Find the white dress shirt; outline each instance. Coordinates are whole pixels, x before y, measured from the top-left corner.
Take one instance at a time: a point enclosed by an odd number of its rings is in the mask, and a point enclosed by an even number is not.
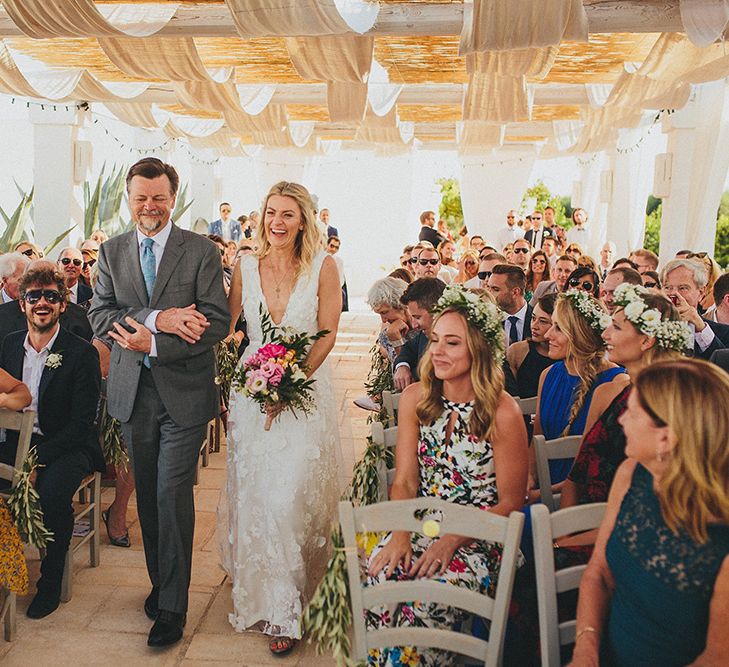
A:
[[[142,262],[142,242],[147,238],[151,238],[154,242],[152,246],[152,250],[155,256],[156,267],[155,270],[158,274],[160,264],[164,251],[165,247],[170,235],[173,222],[169,221],[162,230],[152,237],[148,237],[143,234],[137,228],[137,236],[140,266]],[[161,311],[159,309],[153,311],[148,315],[143,324],[148,329],[154,334],[158,333],[156,326],[156,321],[157,317]],[[156,340],[153,334],[149,356],[153,357],[157,356]]]
[[[507,226],[499,230],[497,237],[498,252],[503,251],[504,247],[511,243],[513,243],[517,240],[523,238],[525,233],[518,225],[514,224],[512,227]]]
[[[2,292],[3,303],[7,303],[11,301],[15,301],[7,294],[3,287]]]
[[[29,338],[27,334],[23,345],[25,351],[23,364],[22,381],[29,389],[32,397],[30,405],[25,408],[24,411],[31,410],[35,412],[35,419],[33,428],[33,432],[42,435],[38,419],[38,407],[39,387],[46,361],[57,338],[60,330],[60,325],[56,324],[56,329],[55,333],[45,346],[38,352],[32,347]]]
[[[523,339],[523,335],[525,324],[525,320],[528,304],[525,302],[521,309],[512,315],[505,312],[504,326],[507,337],[507,343],[510,339],[511,327],[516,325],[517,331],[517,340],[521,341]],[[507,319],[510,317],[517,317],[518,319],[514,325]]]
[[[76,304],[78,303],[78,280],[73,286],[69,288],[69,297],[68,297],[70,302]]]
[[[591,249],[590,247],[591,243],[590,232],[587,227],[579,228],[575,226],[568,230],[567,231],[567,239],[568,245],[572,244],[576,244],[580,246],[584,254],[591,255]]]

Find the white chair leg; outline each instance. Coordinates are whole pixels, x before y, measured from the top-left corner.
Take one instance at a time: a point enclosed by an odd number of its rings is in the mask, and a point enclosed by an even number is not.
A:
[[[10,642],[14,640],[17,631],[16,618],[16,594],[6,589],[2,609],[2,614],[4,622],[4,637],[6,641]]]

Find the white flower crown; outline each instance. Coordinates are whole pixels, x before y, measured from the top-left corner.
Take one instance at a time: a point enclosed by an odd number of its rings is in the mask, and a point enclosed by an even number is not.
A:
[[[433,310],[433,314],[437,315],[450,308],[454,308],[464,311],[467,321],[479,329],[484,338],[492,347],[494,356],[498,364],[502,364],[505,353],[505,337],[503,324],[504,320],[503,312],[495,305],[480,299],[478,295],[471,292],[459,285],[449,285],[444,291]]]
[[[662,320],[661,313],[656,309],[650,309],[642,297],[651,291],[641,286],[623,283],[614,290],[614,305],[622,308],[626,319],[633,324],[640,333],[655,338],[658,346],[664,349],[670,349],[678,351],[684,351],[692,346],[693,337],[689,326],[685,321]]]
[[[568,299],[571,303],[586,320],[591,328],[601,335],[604,330],[611,324],[611,319],[608,313],[601,308],[599,302],[586,291],[579,289],[572,289],[559,295],[559,298]]]

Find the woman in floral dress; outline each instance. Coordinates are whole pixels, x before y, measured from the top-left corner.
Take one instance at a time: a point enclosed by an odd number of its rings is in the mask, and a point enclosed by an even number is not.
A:
[[[422,497],[434,497],[506,516],[522,507],[527,477],[527,435],[521,412],[514,400],[505,393],[502,369],[504,339],[502,315],[497,307],[455,285],[447,288],[437,306],[430,344],[421,366],[421,382],[410,385],[403,393],[400,402],[395,478],[389,496],[394,500]],[[492,595],[495,586],[501,555],[498,546],[448,534],[432,538],[400,531],[389,534],[373,549],[367,564],[369,586],[391,578],[399,580],[425,578]],[[369,627],[408,626],[451,629],[466,616],[461,610],[433,603],[406,603],[366,611]],[[393,647],[370,652],[369,663],[375,665],[452,665],[453,655],[445,651],[416,647]]]

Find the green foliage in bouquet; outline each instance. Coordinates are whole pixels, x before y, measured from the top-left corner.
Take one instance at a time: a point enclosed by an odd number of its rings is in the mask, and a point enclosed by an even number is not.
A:
[[[38,466],[36,448],[32,447],[18,475],[18,482],[12,492],[8,501],[8,506],[19,534],[26,543],[31,544],[40,549],[46,548],[49,542],[53,541],[53,533],[46,528],[43,521],[43,515],[38,494],[31,482],[31,476]]]
[[[100,419],[101,441],[102,449],[104,457],[106,463],[115,467],[121,465],[126,472],[128,466],[129,460],[127,452],[123,442],[120,424],[119,421],[109,415],[105,399],[102,403]]]
[[[225,408],[229,409],[229,401],[231,386],[238,361],[237,346],[236,342],[232,339],[229,341],[220,341],[215,347],[217,374],[214,382],[220,387],[221,397]]]

